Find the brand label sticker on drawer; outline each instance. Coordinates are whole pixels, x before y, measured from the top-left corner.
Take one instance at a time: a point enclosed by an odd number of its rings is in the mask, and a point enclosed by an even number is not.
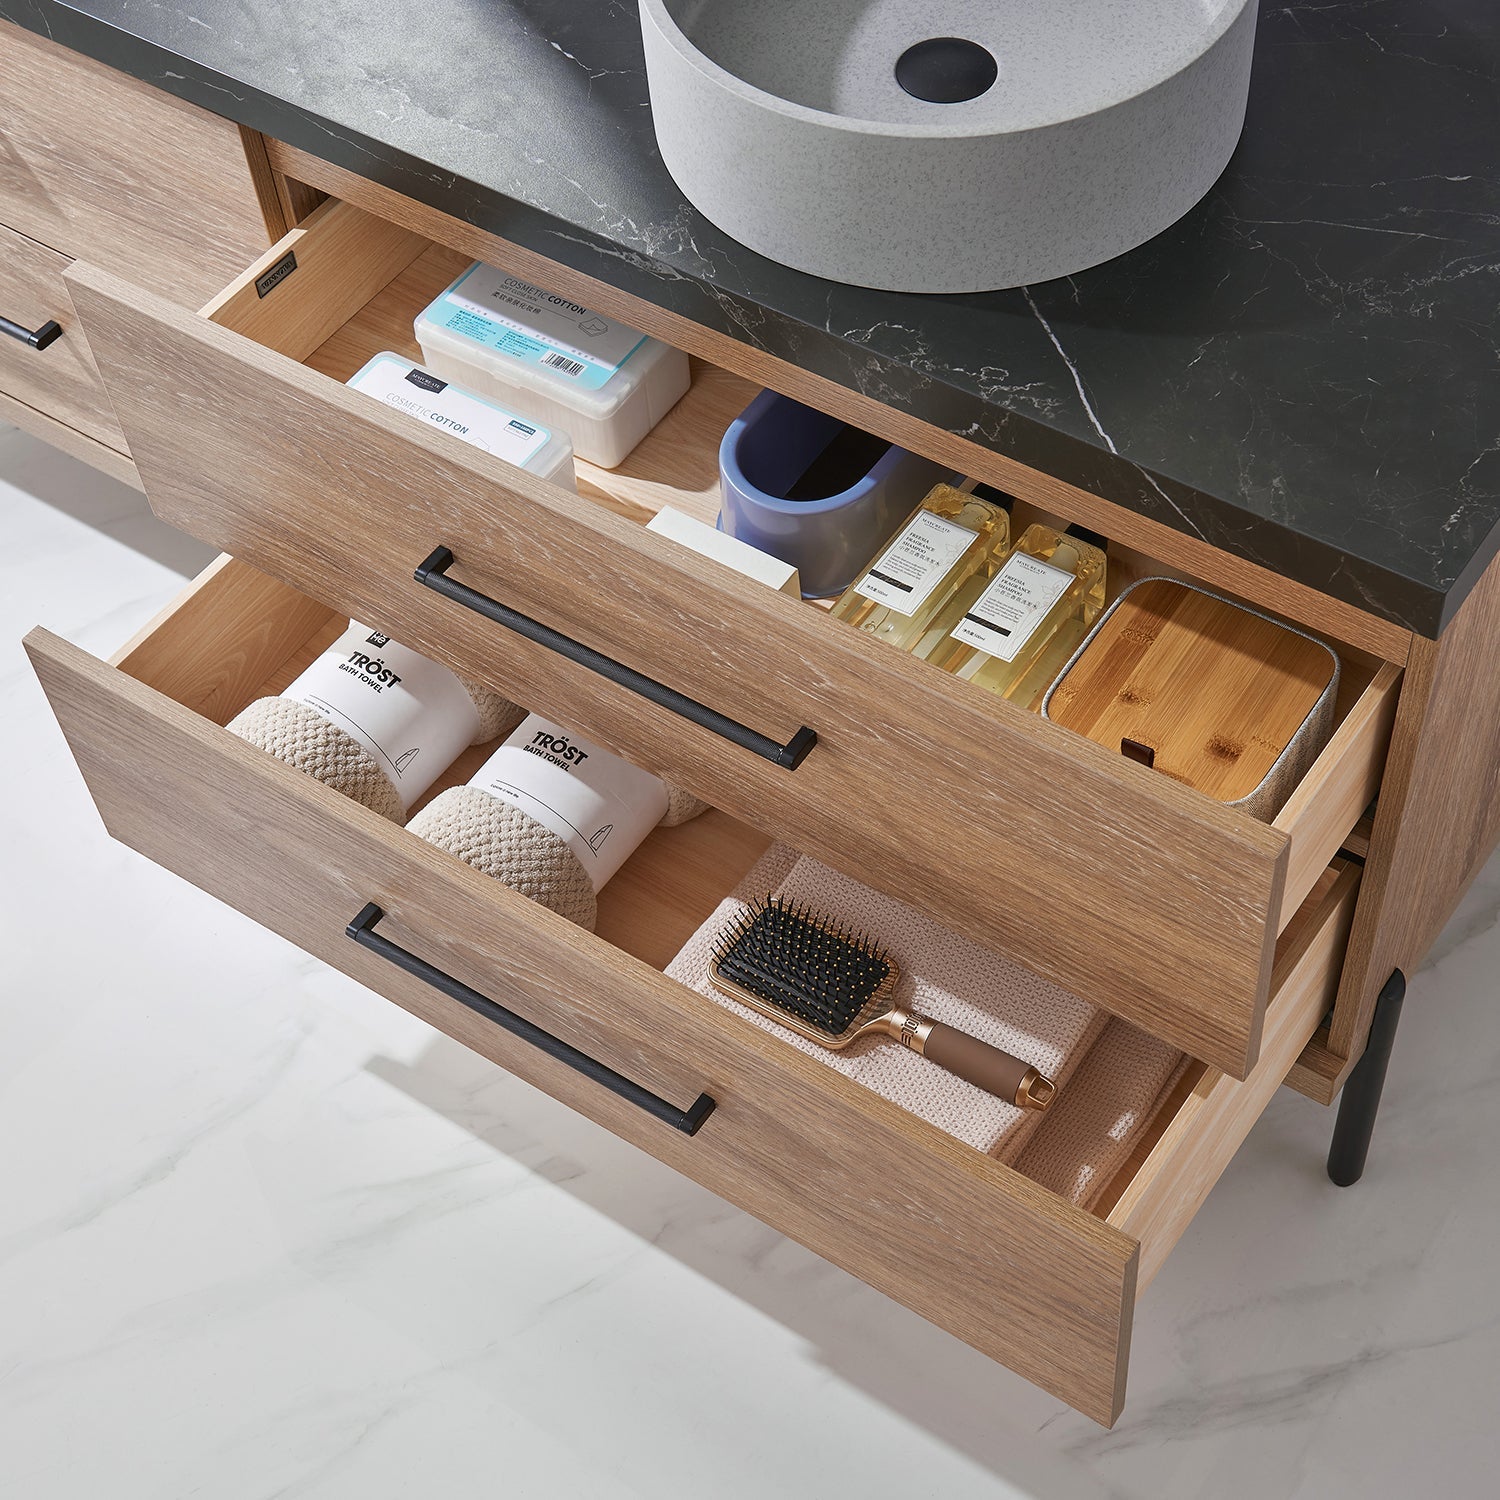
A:
[[[476,265],[426,311],[425,317],[437,326],[469,338],[503,354],[542,367],[584,388],[596,389],[604,385],[646,339],[636,330],[485,264]]]
[[[366,392],[395,408],[446,431],[516,466],[523,466],[551,440],[549,430],[521,419],[502,407],[461,389],[395,355],[378,355],[348,382],[351,388]]]
[[[258,298],[263,299],[298,268],[294,251],[289,250],[254,282]]]
[[[856,588],[857,593],[906,617],[914,614],[975,539],[978,533],[925,510],[919,512],[878,558]]]
[[[1048,613],[1075,580],[1073,574],[1020,552],[1015,552],[951,633],[952,638],[1005,661],[1012,662]]]

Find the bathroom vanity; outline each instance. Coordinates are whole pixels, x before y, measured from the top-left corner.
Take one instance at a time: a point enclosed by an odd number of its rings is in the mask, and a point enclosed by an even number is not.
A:
[[[1134,1305],[1282,1084],[1325,1104],[1364,1081],[1348,1128],[1361,1155],[1380,1078],[1357,1072],[1384,992],[1388,1031],[1401,987],[1500,836],[1500,596],[1494,266],[1500,245],[1484,87],[1447,74],[1448,41],[1404,60],[1324,13],[1263,18],[1246,141],[1208,202],[1156,241],[1080,277],[1013,292],[933,299],[821,283],[745,252],[686,209],[654,152],[635,18],[629,7],[474,7],[475,36],[434,43],[417,14],[372,37],[338,4],[307,15],[296,38],[254,29],[243,8],[0,3],[0,240],[0,315],[63,327],[47,348],[0,340],[0,413],[142,487],[157,514],[227,554],[107,663],[39,628],[27,648],[109,832],[1107,1424],[1123,1404]],[[720,435],[764,385],[1018,496],[1017,517],[1084,524],[1110,539],[1111,594],[1151,573],[1208,584],[1328,641],[1343,661],[1333,737],[1271,824],[1255,821],[685,550],[642,525],[664,505],[713,522]],[[773,839],[813,853],[1179,1047],[1197,1060],[1095,1210],[1084,1212],[687,990],[660,970]],[[652,838],[601,895],[598,932],[584,932],[236,739],[222,727],[244,705],[289,683],[355,616],[691,789],[717,810]],[[578,463],[577,497],[391,412],[341,384],[381,349],[416,357],[411,319],[476,258],[638,327],[694,356],[692,389],[617,470]],[[635,1087],[631,1094],[492,1019],[497,1002]],[[1431,135],[1384,123],[1391,98],[1412,97]],[[1371,34],[1416,8],[1393,0],[1360,13]],[[1500,34],[1477,0],[1465,10],[1493,60]],[[483,752],[472,751],[432,791],[466,780]]]

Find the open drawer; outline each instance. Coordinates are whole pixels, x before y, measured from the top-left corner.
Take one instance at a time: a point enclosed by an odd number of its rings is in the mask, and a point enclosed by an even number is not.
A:
[[[617,472],[577,465],[581,497],[563,492],[340,384],[382,348],[413,352],[411,320],[464,263],[447,249],[345,204],[328,202],[196,317],[95,268],[75,266],[68,279],[153,506],[163,518],[465,673],[509,687],[518,698],[768,832],[905,900],[1237,1077],[1257,1059],[1276,941],[1379,786],[1400,671],[1345,647],[1340,731],[1273,827],[1261,824],[827,617],[675,546],[637,524],[666,502],[714,518],[719,435],[754,392],[726,372],[700,366],[692,391]],[[666,688],[649,694],[479,612],[489,599]],[[438,547],[450,548],[462,598],[436,592],[421,566]],[[714,713],[683,716],[683,698]]]
[[[1096,1212],[1085,1212],[664,976],[659,970],[766,847],[766,836],[716,810],[677,829],[657,829],[601,894],[598,934],[584,932],[220,728],[253,698],[281,690],[343,627],[330,610],[240,562],[222,558],[109,666],[40,629],[26,646],[110,833],[567,1103],[1106,1424],[1121,1410],[1134,1301],[1184,1229],[1321,1019],[1336,986],[1359,872],[1355,865],[1327,868],[1280,940],[1261,1059],[1243,1083],[1201,1065],[1170,1096]],[[662,1108],[647,1110],[482,1017],[432,983],[351,940],[345,929],[370,902],[380,907],[379,934],[652,1093]],[[431,793],[470,774],[483,746],[460,761]]]

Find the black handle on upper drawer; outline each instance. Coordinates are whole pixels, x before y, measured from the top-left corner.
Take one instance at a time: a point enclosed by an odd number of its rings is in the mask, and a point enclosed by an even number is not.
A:
[[[784,744],[755,731],[717,711],[447,576],[454,559],[451,549],[440,545],[415,571],[416,581],[494,622],[565,657],[714,733],[787,769],[796,769],[817,742],[817,733],[804,725]]]
[[[0,334],[16,339],[38,350],[44,349],[62,335],[63,330],[55,320],[48,320],[35,330],[28,329],[23,325],[0,316]]]
[[[715,1100],[704,1092],[684,1111],[470,987],[373,930],[385,913],[376,903],[368,903],[345,929],[347,937],[518,1037],[598,1083],[676,1129],[692,1137],[716,1107]]]

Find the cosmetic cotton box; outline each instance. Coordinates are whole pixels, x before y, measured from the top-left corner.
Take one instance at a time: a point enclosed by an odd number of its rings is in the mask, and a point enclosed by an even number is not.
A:
[[[383,352],[373,357],[347,383],[351,388],[361,390],[397,410],[451,434],[537,476],[576,492],[572,446],[566,433],[558,433],[464,389],[394,353]]]
[[[1270,821],[1325,747],[1332,731],[1339,678],[1339,659],[1326,644],[1295,628],[1196,586],[1166,578],[1147,578],[1131,586],[1105,611],[1046,694],[1042,715],[1262,821]]]
[[[579,457],[606,468],[617,467],[688,389],[691,377],[687,355],[620,323],[487,265],[477,262],[416,318],[414,328],[425,362],[438,372],[541,423],[568,432]]]

